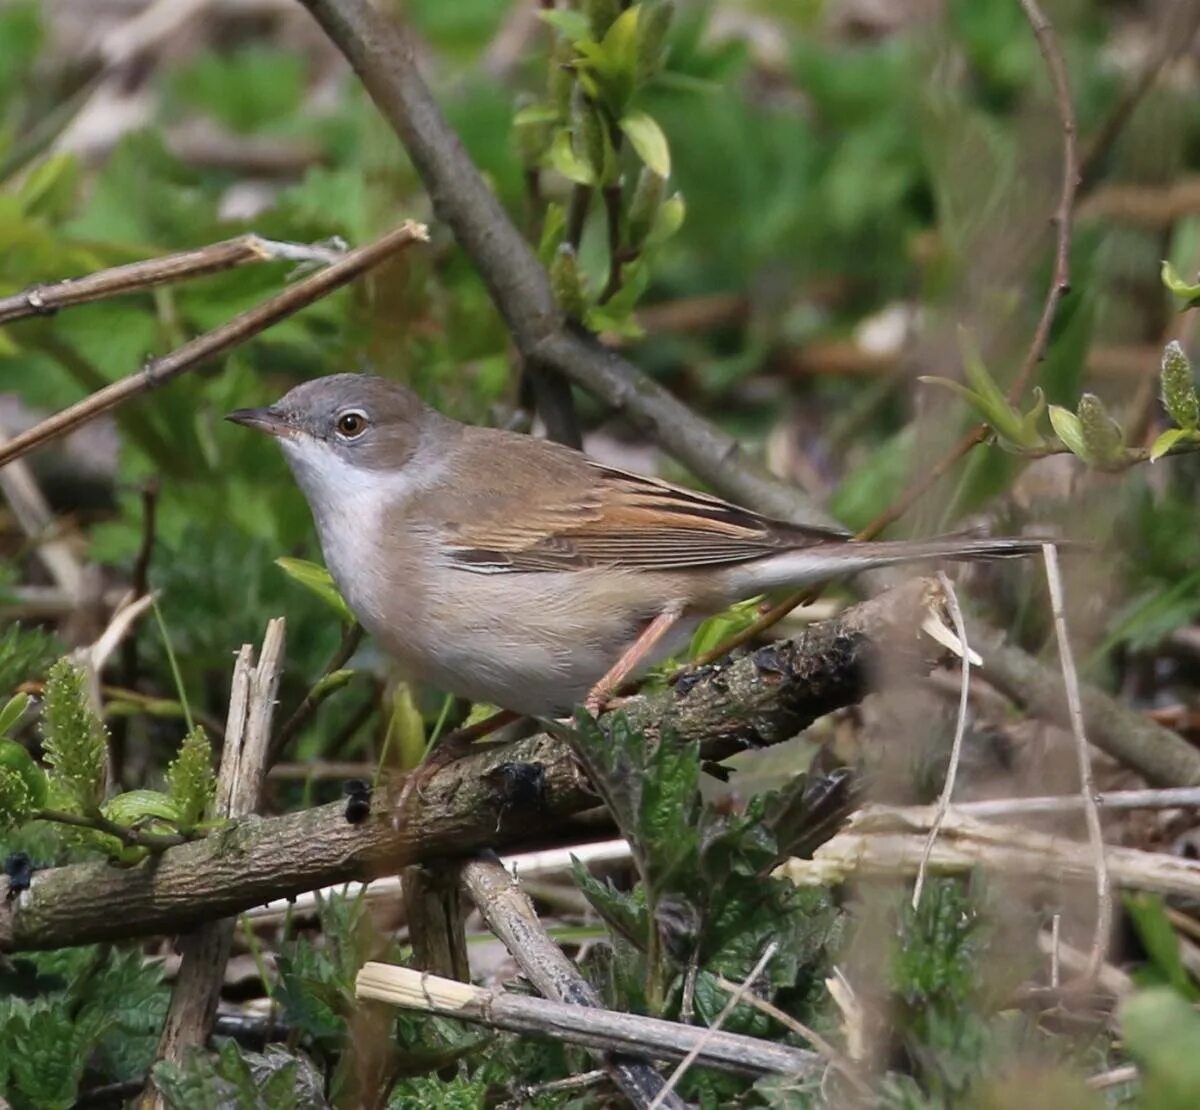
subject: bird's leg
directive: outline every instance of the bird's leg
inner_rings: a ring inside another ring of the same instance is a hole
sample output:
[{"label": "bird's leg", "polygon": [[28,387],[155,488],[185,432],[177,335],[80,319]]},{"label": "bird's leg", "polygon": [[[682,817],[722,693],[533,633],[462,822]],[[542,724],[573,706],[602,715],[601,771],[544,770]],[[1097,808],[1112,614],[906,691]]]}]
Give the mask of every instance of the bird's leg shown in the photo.
[{"label": "bird's leg", "polygon": [[610,699],[645,660],[681,617],[684,609],[682,603],[672,603],[649,622],[636,639],[625,651],[604,676],[593,686],[585,702],[585,708],[594,716],[598,715]]}]

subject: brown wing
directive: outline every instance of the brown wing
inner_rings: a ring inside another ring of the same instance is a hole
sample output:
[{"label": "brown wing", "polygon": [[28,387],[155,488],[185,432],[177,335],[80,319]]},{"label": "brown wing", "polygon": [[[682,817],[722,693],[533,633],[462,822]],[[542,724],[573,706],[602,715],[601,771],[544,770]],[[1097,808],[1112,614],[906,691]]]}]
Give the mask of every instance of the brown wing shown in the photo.
[{"label": "brown wing", "polygon": [[450,524],[445,537],[451,545],[451,558],[463,568],[485,573],[567,570],[606,566],[677,570],[749,561],[777,551],[844,539],[846,533],[791,525],[766,518],[721,499],[596,463],[585,456],[543,443],[530,473],[524,475],[531,500],[514,506],[511,497],[493,498],[492,505],[506,504],[507,513],[477,502],[478,515]]}]

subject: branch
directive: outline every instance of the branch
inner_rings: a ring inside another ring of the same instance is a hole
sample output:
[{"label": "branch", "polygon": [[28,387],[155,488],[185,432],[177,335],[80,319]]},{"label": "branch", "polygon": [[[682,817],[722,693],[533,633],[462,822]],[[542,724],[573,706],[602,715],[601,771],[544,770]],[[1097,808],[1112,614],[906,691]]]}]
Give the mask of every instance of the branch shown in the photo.
[{"label": "branch", "polygon": [[[469,861],[461,870],[462,883],[490,929],[502,942],[517,962],[525,976],[544,997],[561,1004],[596,1009],[602,1007],[600,998],[541,925],[528,897],[499,861],[494,858]],[[599,1056],[600,1065],[635,1108],[652,1106],[664,1092],[663,1079],[646,1064],[605,1053]],[[671,1095],[664,1103],[676,1110],[681,1110],[685,1103]]]},{"label": "branch", "polygon": [[814,1076],[827,1065],[816,1053],[739,1034],[731,1034],[623,1012],[575,1006],[499,991],[493,991],[431,976],[406,968],[370,961],[357,974],[356,997],[373,999],[403,1008],[451,1017],[520,1033],[553,1038],[594,1048],[655,1059],[682,1060],[699,1048],[697,1059],[704,1065],[751,1076],[773,1074]]},{"label": "branch", "polygon": [[424,225],[408,221],[375,242],[352,251],[328,267],[295,283],[278,295],[234,318],[227,324],[199,336],[169,354],[147,362],[141,370],[115,382],[54,415],[0,447],[0,466],[116,407],[135,396],[155,388],[225,352],[350,281],[412,243],[428,240]]},{"label": "branch", "polygon": [[102,270],[81,277],[35,285],[24,291],[0,299],[0,325],[31,316],[54,314],[60,309],[145,290],[165,284],[220,272],[250,263],[277,260],[316,262],[324,266],[338,261],[345,252],[326,247],[277,242],[248,234],[199,248]]},{"label": "branch", "polygon": [[[62,947],[102,940],[182,931],[204,921],[319,887],[388,875],[409,864],[474,854],[487,846],[500,850],[545,844],[556,822],[595,806],[596,798],[566,746],[543,733],[511,746],[487,747],[444,768],[430,779],[415,818],[394,829],[386,790],[376,791],[374,814],[360,825],[347,823],[342,802],[270,819],[247,818],[126,870],[99,864],[79,864],[37,872],[30,889],[7,902],[7,881],[0,878],[0,950]],[[874,660],[885,643],[889,658],[927,667],[943,650],[915,633],[938,596],[934,582],[916,580],[732,663],[702,671],[672,689],[631,698],[622,708],[634,727],[645,729],[651,743],[669,728],[681,743],[700,741],[704,759],[717,761],[743,749],[783,742],[832,709],[858,702],[872,686]],[[518,805],[507,791],[505,771],[520,763],[541,765],[541,803]]]},{"label": "branch", "polygon": [[[271,720],[282,668],[285,624],[281,617],[268,624],[258,665],[254,667],[252,646],[242,645],[235,667],[214,811],[218,817],[237,818],[251,815],[257,809],[267,767]],[[189,1046],[204,1045],[211,1031],[236,923],[232,918],[209,920],[179,941],[181,961],[155,1059],[181,1063]],[[161,1107],[165,1104],[151,1080],[140,1104],[146,1107]]]},{"label": "branch", "polygon": [[727,496],[771,514],[803,524],[826,525],[834,522],[802,492],[775,478],[745,456],[737,441],[692,411],[627,360],[566,329],[543,266],[482,177],[436,105],[415,64],[411,43],[403,30],[366,0],[301,0],[350,63],[378,107],[402,141],[425,184],[438,219],[447,224],[480,273],[527,363],[552,369],[622,413],[704,481]]}]

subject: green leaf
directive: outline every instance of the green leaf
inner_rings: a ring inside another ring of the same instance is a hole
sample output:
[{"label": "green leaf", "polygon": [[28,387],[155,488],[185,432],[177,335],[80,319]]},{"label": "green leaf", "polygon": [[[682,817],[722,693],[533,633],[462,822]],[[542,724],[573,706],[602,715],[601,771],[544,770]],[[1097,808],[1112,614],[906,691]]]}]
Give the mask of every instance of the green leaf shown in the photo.
[{"label": "green leaf", "polygon": [[1049,418],[1054,431],[1063,444],[1074,454],[1085,461],[1089,461],[1081,423],[1078,418],[1071,410],[1052,404],[1049,408]]},{"label": "green leaf", "polygon": [[645,240],[644,247],[649,249],[659,246],[675,235],[681,228],[686,217],[686,205],[682,194],[676,193],[665,201],[659,208],[650,231]]},{"label": "green leaf", "polygon": [[591,30],[588,18],[582,13],[574,10],[564,9],[540,9],[537,14],[540,19],[557,30],[573,44],[591,39]]},{"label": "green leaf", "polygon": [[1190,1110],[1200,1104],[1200,1017],[1186,1000],[1169,987],[1142,990],[1125,1002],[1119,1010],[1119,1018],[1127,1049],[1140,1066],[1143,1084],[1140,1104],[1158,1110]]},{"label": "green leaf", "polygon": [[275,562],[289,577],[300,584],[327,603],[345,624],[354,624],[355,618],[333,581],[327,569],[316,563],[303,559],[288,557],[278,557]]},{"label": "green leaf", "polygon": [[635,110],[624,115],[619,122],[620,127],[641,159],[650,169],[663,178],[669,177],[671,166],[669,145],[664,132],[656,120],[646,112]]},{"label": "green leaf", "polygon": [[559,114],[555,108],[543,103],[534,103],[526,106],[517,111],[513,118],[513,126],[522,126],[535,124],[556,123],[560,118]]},{"label": "green leaf", "polygon": [[584,317],[586,306],[586,296],[575,253],[569,243],[561,243],[557,250],[550,268],[551,287],[557,304],[567,317],[578,320]]},{"label": "green leaf", "polygon": [[18,693],[11,698],[0,710],[0,737],[4,736],[17,724],[32,700],[28,694]]},{"label": "green leaf", "polygon": [[64,657],[51,668],[46,682],[42,724],[43,747],[46,761],[53,769],[52,779],[77,811],[86,814],[97,814],[104,794],[107,757],[107,731],[91,707],[87,696],[85,673]]},{"label": "green leaf", "polygon": [[1154,969],[1168,985],[1193,1002],[1200,998],[1200,992],[1184,965],[1180,951],[1179,939],[1166,913],[1162,896],[1145,893],[1125,894],[1124,902],[1139,938],[1149,957]]},{"label": "green leaf", "polygon": [[182,829],[193,827],[202,820],[215,795],[216,784],[211,745],[203,728],[198,726],[187,733],[174,760],[170,764],[167,773],[167,783],[171,799],[178,812],[178,822]]},{"label": "green leaf", "polygon": [[572,144],[570,131],[562,128],[555,136],[549,151],[548,160],[551,167],[569,180],[578,184],[591,185],[596,184],[596,176],[590,164],[576,154]]},{"label": "green leaf", "polygon": [[1186,300],[1185,308],[1193,308],[1200,304],[1200,283],[1190,284],[1184,281],[1169,261],[1164,261],[1161,270],[1161,279],[1163,283],[1172,294]]},{"label": "green leaf", "polygon": [[1192,433],[1183,428],[1172,428],[1164,431],[1158,435],[1151,447],[1149,459],[1152,464],[1164,456],[1179,442],[1192,438]]}]

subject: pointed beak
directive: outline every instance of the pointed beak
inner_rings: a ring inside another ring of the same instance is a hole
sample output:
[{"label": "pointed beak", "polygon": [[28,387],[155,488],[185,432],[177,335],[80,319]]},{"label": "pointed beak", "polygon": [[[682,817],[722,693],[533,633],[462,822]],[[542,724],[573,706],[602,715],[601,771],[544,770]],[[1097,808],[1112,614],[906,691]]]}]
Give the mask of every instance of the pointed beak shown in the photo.
[{"label": "pointed beak", "polygon": [[226,415],[225,419],[241,425],[262,431],[272,436],[281,437],[291,435],[294,429],[284,414],[273,407],[249,408],[236,410]]}]

